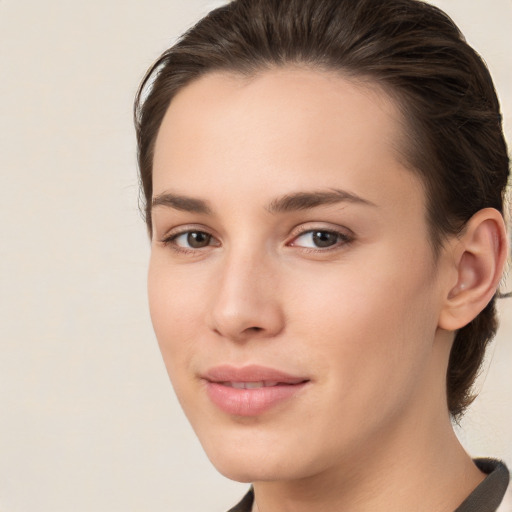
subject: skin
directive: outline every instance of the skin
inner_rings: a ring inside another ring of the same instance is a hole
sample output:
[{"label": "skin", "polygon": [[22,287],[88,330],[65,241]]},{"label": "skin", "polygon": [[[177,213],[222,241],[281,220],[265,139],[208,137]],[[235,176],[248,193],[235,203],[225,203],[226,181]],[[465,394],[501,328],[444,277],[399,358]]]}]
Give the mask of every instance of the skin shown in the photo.
[{"label": "skin", "polygon": [[[185,87],[172,101],[157,137],[154,159],[154,194],[152,250],[149,273],[149,299],[153,325],[170,378],[184,410],[212,463],[228,478],[253,483],[259,511],[350,510],[354,512],[376,510],[453,511],[483,478],[455,438],[446,405],[445,376],[454,330],[467,323],[490,298],[499,278],[499,261],[485,285],[487,296],[472,308],[462,299],[472,292],[487,275],[464,239],[449,240],[435,262],[429,240],[424,191],[418,177],[406,167],[398,149],[405,143],[398,108],[377,86],[351,82],[336,74],[292,67],[264,71],[250,78],[228,73],[212,73]],[[209,400],[201,375],[210,367],[227,363],[237,366],[259,364],[309,378],[307,386],[291,399],[255,417],[233,416],[222,411]],[[493,213],[482,214],[467,231],[471,243],[491,244],[498,239],[498,253],[503,252],[501,217]],[[282,199],[296,193],[332,194],[332,190],[343,190],[362,199],[333,201],[296,210]],[[321,231],[331,245],[319,248],[311,230]],[[199,245],[192,247],[190,233],[199,231]]]}]

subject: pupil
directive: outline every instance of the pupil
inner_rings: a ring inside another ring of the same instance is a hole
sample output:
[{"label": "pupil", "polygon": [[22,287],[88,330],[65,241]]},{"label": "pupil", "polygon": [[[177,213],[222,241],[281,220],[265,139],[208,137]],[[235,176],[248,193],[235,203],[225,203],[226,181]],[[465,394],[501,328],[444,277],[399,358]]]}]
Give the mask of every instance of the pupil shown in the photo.
[{"label": "pupil", "polygon": [[313,233],[313,241],[317,247],[328,247],[334,245],[337,241],[338,236],[334,233],[324,231],[321,231]]},{"label": "pupil", "polygon": [[209,245],[210,239],[210,235],[202,232],[190,232],[187,237],[187,242],[190,247],[195,248],[199,248],[204,247]]}]

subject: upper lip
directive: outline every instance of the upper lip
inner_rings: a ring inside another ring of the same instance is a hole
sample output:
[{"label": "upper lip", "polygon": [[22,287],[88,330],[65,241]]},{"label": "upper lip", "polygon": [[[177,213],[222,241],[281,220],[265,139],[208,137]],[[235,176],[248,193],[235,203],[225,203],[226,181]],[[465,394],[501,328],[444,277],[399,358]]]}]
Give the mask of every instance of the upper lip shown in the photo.
[{"label": "upper lip", "polygon": [[203,379],[212,382],[260,382],[269,381],[287,384],[298,384],[309,380],[307,377],[294,375],[288,373],[277,369],[258,365],[249,365],[241,367],[237,367],[229,365],[219,365],[211,368],[201,375]]}]

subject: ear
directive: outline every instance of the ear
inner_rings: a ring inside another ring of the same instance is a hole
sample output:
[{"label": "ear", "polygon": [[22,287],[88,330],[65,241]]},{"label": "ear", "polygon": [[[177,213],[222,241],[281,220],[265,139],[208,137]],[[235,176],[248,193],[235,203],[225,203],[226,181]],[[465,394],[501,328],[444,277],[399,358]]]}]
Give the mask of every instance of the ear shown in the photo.
[{"label": "ear", "polygon": [[486,208],[479,211],[469,220],[463,233],[458,239],[452,253],[456,270],[456,284],[448,286],[444,304],[439,319],[439,327],[446,330],[454,331],[463,327],[473,320],[486,306],[495,294],[499,284],[507,257],[508,250],[505,224],[502,215],[496,210],[492,208]]}]

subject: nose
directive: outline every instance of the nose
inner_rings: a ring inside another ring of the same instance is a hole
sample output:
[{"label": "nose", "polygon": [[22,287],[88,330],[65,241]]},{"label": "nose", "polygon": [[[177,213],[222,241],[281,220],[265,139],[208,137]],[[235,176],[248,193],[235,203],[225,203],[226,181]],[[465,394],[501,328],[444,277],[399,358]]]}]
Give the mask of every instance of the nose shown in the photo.
[{"label": "nose", "polygon": [[271,264],[262,257],[252,256],[238,256],[234,254],[222,263],[222,267],[216,277],[216,284],[211,309],[210,326],[217,334],[234,341],[244,341],[255,338],[271,338],[280,333],[284,327],[284,316],[279,295],[276,272],[272,270]]}]

